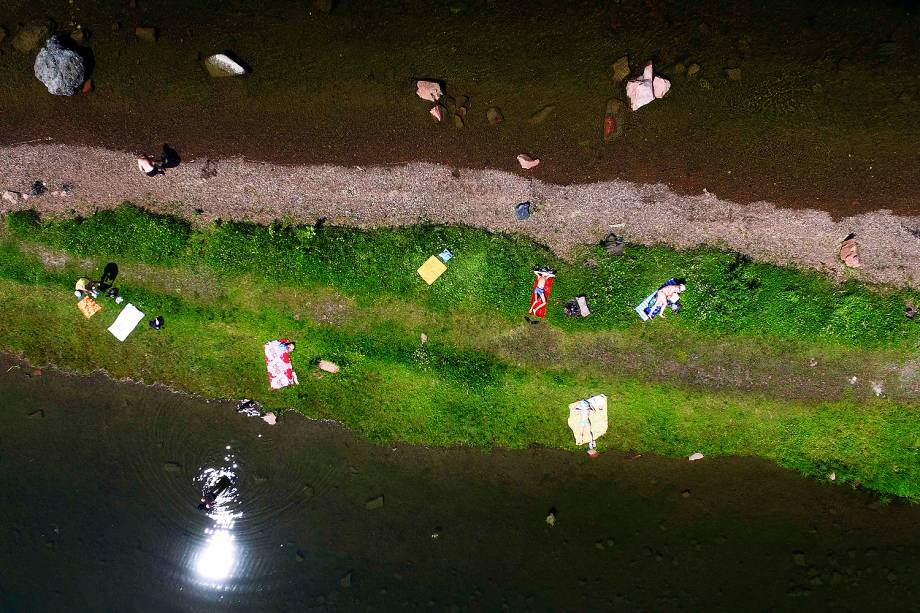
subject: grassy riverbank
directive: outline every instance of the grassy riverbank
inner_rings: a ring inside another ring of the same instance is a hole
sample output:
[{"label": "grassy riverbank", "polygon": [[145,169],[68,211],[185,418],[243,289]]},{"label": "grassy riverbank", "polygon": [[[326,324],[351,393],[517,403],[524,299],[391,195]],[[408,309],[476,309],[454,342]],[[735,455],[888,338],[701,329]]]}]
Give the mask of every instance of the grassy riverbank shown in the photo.
[{"label": "grassy riverbank", "polygon": [[[854,284],[838,286],[817,274],[755,263],[733,254],[709,250],[679,252],[662,248],[628,248],[624,258],[609,258],[599,249],[582,255],[597,267],[559,262],[548,251],[526,240],[459,228],[422,227],[368,232],[347,229],[223,224],[199,228],[125,207],[80,221],[41,221],[31,214],[8,214],[2,239],[0,349],[22,352],[35,363],[48,362],[84,371],[102,367],[114,376],[157,381],[210,396],[255,398],[271,408],[293,407],[309,416],[336,419],[378,441],[521,447],[535,443],[572,448],[565,405],[588,394],[605,393],[610,399],[611,430],[600,447],[684,456],[689,453],[758,455],[820,479],[835,470],[838,480],[920,500],[920,408],[910,386],[909,360],[916,358],[920,327],[902,316],[904,294],[885,294]],[[118,312],[109,300],[96,318],[86,322],[76,310],[70,289],[76,276],[97,276],[107,261],[119,263],[121,293],[149,315],[163,314],[168,325],[159,333],[141,327],[122,345],[105,331]],[[267,388],[260,344],[283,335],[299,341],[293,360],[302,385],[271,393]],[[631,308],[669,276],[685,276],[688,287],[681,314],[643,326]],[[559,271],[545,325],[524,324],[534,266],[548,264]],[[414,272],[424,259],[446,247],[457,253],[444,276],[428,288]],[[564,318],[561,303],[578,294],[586,295],[593,314],[585,319]],[[322,356],[343,366],[340,375],[322,375],[309,365]],[[884,380],[890,395],[878,399],[866,390],[870,377]],[[858,373],[857,387],[843,380]]]}]

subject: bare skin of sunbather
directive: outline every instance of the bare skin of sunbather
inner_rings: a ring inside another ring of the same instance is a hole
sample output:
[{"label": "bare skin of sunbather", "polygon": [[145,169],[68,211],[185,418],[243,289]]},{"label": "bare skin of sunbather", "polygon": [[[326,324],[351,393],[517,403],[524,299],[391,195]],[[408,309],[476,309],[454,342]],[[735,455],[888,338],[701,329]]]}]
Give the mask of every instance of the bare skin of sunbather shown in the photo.
[{"label": "bare skin of sunbather", "polygon": [[656,309],[660,309],[659,316],[664,317],[667,309],[665,308],[669,302],[678,302],[680,293],[687,288],[684,284],[677,285],[668,285],[657,291],[656,300],[651,310],[653,314]]},{"label": "bare skin of sunbather", "polygon": [[599,455],[596,449],[596,444],[591,429],[590,416],[590,412],[594,410],[589,401],[581,401],[577,409],[580,415],[581,435],[582,440],[589,439],[588,455],[593,458]]}]

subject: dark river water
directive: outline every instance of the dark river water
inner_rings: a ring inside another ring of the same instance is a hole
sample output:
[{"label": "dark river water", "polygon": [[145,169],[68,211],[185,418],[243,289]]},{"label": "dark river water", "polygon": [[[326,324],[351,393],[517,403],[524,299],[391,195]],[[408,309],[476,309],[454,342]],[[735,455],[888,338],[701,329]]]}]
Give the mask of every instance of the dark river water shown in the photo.
[{"label": "dark river water", "polygon": [[[235,413],[235,404],[188,398],[158,389],[32,369],[0,356],[0,601],[3,611],[544,610],[641,610],[916,609],[920,509],[901,503],[879,504],[871,494],[807,480],[754,458],[707,458],[700,462],[606,453],[597,460],[556,450],[490,451],[373,445],[333,423],[312,423],[290,412],[275,426]],[[236,478],[209,514],[195,509],[204,489],[225,473]],[[555,526],[545,520],[552,509]]]}]

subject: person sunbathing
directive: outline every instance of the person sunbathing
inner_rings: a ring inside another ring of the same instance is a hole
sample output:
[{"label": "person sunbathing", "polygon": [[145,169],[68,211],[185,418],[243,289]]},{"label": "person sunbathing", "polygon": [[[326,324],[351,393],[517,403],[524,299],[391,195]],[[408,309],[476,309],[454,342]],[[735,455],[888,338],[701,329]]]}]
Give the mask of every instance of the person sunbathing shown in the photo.
[{"label": "person sunbathing", "polygon": [[547,305],[546,290],[546,284],[548,280],[556,276],[550,269],[535,269],[533,272],[535,273],[537,282],[533,289],[533,294],[534,298],[530,307],[529,314],[538,316],[538,312]]},{"label": "person sunbathing", "polygon": [[656,295],[656,299],[649,312],[652,313],[658,313],[661,317],[665,317],[666,306],[670,306],[672,311],[677,312],[680,310],[679,301],[681,292],[685,291],[686,287],[684,283],[676,284],[667,284],[659,289]]},{"label": "person sunbathing", "polygon": [[588,439],[589,441],[587,454],[593,458],[597,457],[599,454],[596,449],[596,444],[591,427],[591,420],[590,422],[591,413],[594,409],[590,402],[586,400],[580,400],[576,409],[579,413],[579,423],[581,430],[580,436],[582,440]]}]

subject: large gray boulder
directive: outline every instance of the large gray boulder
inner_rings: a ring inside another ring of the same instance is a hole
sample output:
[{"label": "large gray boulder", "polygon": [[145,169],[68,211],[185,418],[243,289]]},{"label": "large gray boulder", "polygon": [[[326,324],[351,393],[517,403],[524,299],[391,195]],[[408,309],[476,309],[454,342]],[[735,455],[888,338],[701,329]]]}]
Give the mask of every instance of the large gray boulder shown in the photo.
[{"label": "large gray boulder", "polygon": [[84,81],[84,61],[78,53],[62,46],[59,39],[55,36],[48,39],[44,47],[39,52],[34,63],[34,73],[37,79],[43,83],[51,94],[70,96],[79,91]]}]

